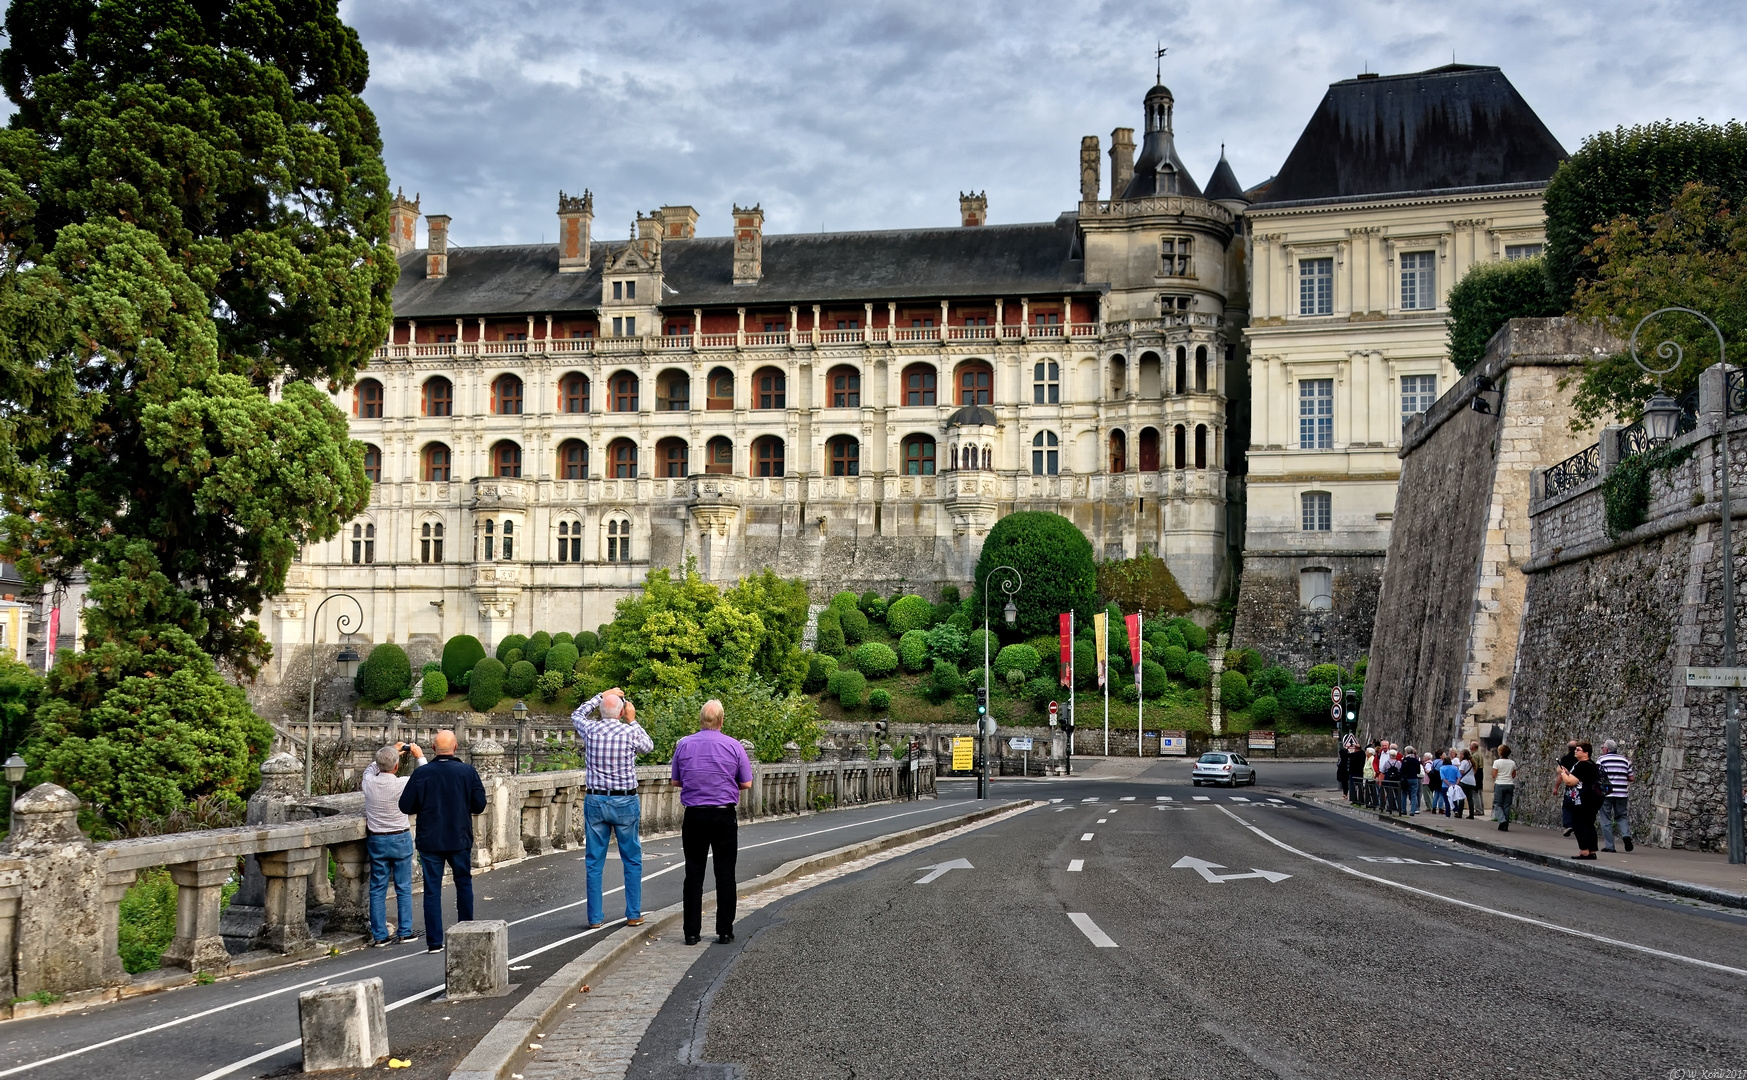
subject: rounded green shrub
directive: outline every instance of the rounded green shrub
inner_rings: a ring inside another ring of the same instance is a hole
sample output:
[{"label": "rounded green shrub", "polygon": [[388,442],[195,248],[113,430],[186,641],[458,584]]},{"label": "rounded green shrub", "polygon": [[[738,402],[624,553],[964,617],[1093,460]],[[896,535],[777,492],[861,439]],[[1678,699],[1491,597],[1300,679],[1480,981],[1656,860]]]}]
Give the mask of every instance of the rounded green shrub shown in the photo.
[{"label": "rounded green shrub", "polygon": [[545,648],[549,648],[553,643],[553,639],[550,633],[543,631],[538,631],[531,635],[528,640],[529,644]]},{"label": "rounded green shrub", "polygon": [[572,640],[580,655],[585,656],[593,655],[599,648],[599,636],[593,631],[583,631],[576,634]]},{"label": "rounded green shrub", "polygon": [[967,665],[978,667],[982,665],[986,650],[991,660],[999,654],[1003,647],[998,639],[994,634],[979,627],[968,634],[962,662]]},{"label": "rounded green shrub", "polygon": [[469,703],[475,711],[488,711],[500,702],[504,695],[504,684],[508,670],[502,662],[490,657],[484,657],[479,660],[471,671],[468,692]]},{"label": "rounded green shrub", "polygon": [[860,598],[855,592],[845,590],[834,594],[828,605],[828,609],[835,610],[858,609]]},{"label": "rounded green shrub", "polygon": [[[990,577],[992,571],[1003,565],[1015,568],[1023,578],[1023,585],[1013,597],[1019,616],[1013,637],[1024,639],[1053,632],[1060,612],[1075,611],[1082,620],[1090,616],[1095,602],[1097,575],[1092,546],[1086,536],[1066,517],[1045,511],[1020,511],[1004,516],[992,526],[983,544],[976,571],[972,610],[979,618],[986,608],[997,619],[1006,597],[1003,586],[1004,573]],[[985,606],[984,588],[994,589]]]},{"label": "rounded green shrub", "polygon": [[845,650],[846,644],[844,631],[838,613],[832,610],[826,610],[817,617],[816,649],[820,653],[832,656],[840,656]]},{"label": "rounded green shrub", "polygon": [[466,685],[465,680],[480,660],[486,658],[486,653],[478,638],[471,635],[457,635],[446,642],[443,652],[441,668],[452,687]]},{"label": "rounded green shrub", "polygon": [[1198,652],[1190,652],[1184,668],[1183,679],[1191,685],[1198,688],[1207,686],[1211,679],[1211,665],[1205,656]]},{"label": "rounded green shrub", "polygon": [[1305,681],[1309,684],[1330,687],[1341,684],[1343,680],[1343,671],[1339,665],[1331,663],[1313,665],[1307,673]]},{"label": "rounded green shrub", "polygon": [[1271,696],[1278,697],[1282,691],[1296,683],[1296,679],[1291,669],[1282,665],[1273,665],[1263,669],[1251,677],[1251,688],[1257,696]]},{"label": "rounded green shrub", "polygon": [[1034,677],[1023,684],[1022,696],[1034,702],[1040,709],[1047,709],[1048,702],[1065,697],[1065,688],[1060,687],[1056,680],[1044,677]]},{"label": "rounded green shrub", "polygon": [[876,688],[868,693],[868,704],[871,709],[881,711],[887,710],[890,706],[891,696],[889,692],[882,688]]},{"label": "rounded green shrub", "polygon": [[1132,681],[1124,681],[1116,692],[1117,696],[1123,701],[1130,704],[1137,703],[1140,699],[1138,690]]},{"label": "rounded green shrub", "polygon": [[1279,719],[1281,711],[1280,705],[1275,697],[1266,695],[1256,698],[1251,702],[1248,711],[1252,725],[1263,725],[1272,723]]},{"label": "rounded green shrub", "polygon": [[893,602],[888,608],[886,614],[886,623],[891,633],[901,636],[911,630],[928,628],[932,618],[933,608],[924,598],[914,595],[906,595]]},{"label": "rounded green shrub", "polygon": [[543,668],[546,656],[550,649],[550,644],[541,643],[531,640],[524,652],[524,661],[533,665],[537,672]]},{"label": "rounded green shrub", "polygon": [[512,650],[521,650],[525,653],[529,640],[528,636],[516,633],[512,633],[501,639],[496,646],[495,657],[506,664],[513,662],[508,659],[508,653]]},{"label": "rounded green shrub", "polygon": [[946,625],[950,625],[958,629],[963,633],[969,635],[974,625],[969,615],[960,610],[947,620]]},{"label": "rounded green shrub", "polygon": [[1097,671],[1095,646],[1091,640],[1075,640],[1073,652],[1075,681],[1078,688],[1085,689],[1096,685]]},{"label": "rounded green shrub", "polygon": [[929,683],[926,689],[927,695],[937,703],[948,699],[964,691],[965,685],[963,678],[956,666],[943,659],[936,659],[933,664]]},{"label": "rounded green shrub", "polygon": [[1208,641],[1207,631],[1188,618],[1179,616],[1171,620],[1167,625],[1167,630],[1175,629],[1183,639],[1185,647],[1192,652],[1204,651]]},{"label": "rounded green shrub", "polygon": [[421,674],[428,674],[433,671],[438,672],[442,672],[442,666],[440,662],[426,662],[421,669]]},{"label": "rounded green shrub", "polygon": [[1024,684],[1026,680],[1026,673],[1017,668],[1010,668],[1005,674],[997,677],[1006,683],[1010,690],[1017,692]]},{"label": "rounded green shrub", "polygon": [[1242,672],[1246,677],[1255,675],[1265,667],[1265,662],[1260,652],[1251,648],[1227,650],[1225,657],[1225,669]]},{"label": "rounded green shrub", "polygon": [[899,641],[898,654],[904,670],[911,672],[922,672],[928,667],[928,636],[926,632],[918,630],[912,630],[903,635]]},{"label": "rounded green shrub", "polygon": [[839,662],[835,657],[818,653],[807,653],[808,671],[803,683],[803,690],[807,693],[817,693],[826,688],[830,677],[839,667]]},{"label": "rounded green shrub", "polygon": [[858,645],[866,640],[870,628],[868,617],[855,607],[837,609],[838,619],[847,645]]},{"label": "rounded green shrub", "polygon": [[542,667],[544,673],[557,673],[562,680],[570,676],[580,657],[574,645],[568,641],[554,644],[546,653]]},{"label": "rounded green shrub", "polygon": [[412,681],[410,661],[404,649],[394,643],[384,643],[374,647],[360,667],[358,683],[361,696],[368,702],[384,702],[405,697]]},{"label": "rounded green shrub", "polygon": [[1020,672],[1022,681],[1037,671],[1041,663],[1041,658],[1035,648],[1024,643],[1005,646],[994,658],[992,664],[993,671],[1004,678],[1011,672],[1016,671]]},{"label": "rounded green shrub", "polygon": [[1252,703],[1252,693],[1247,677],[1239,670],[1225,670],[1220,675],[1219,682],[1222,708],[1241,711],[1245,709]]},{"label": "rounded green shrub", "polygon": [[841,669],[831,675],[827,685],[827,693],[838,698],[843,709],[851,709],[860,707],[866,688],[866,678],[861,672],[850,669]]},{"label": "rounded green shrub", "polygon": [[956,585],[950,584],[942,586],[940,593],[940,598],[941,602],[954,605],[959,604],[961,599],[961,591]]},{"label": "rounded green shrub", "polygon": [[1169,676],[1178,677],[1183,675],[1190,656],[1189,650],[1180,645],[1169,645],[1162,651],[1159,661]]},{"label": "rounded green shrub", "polygon": [[899,665],[899,655],[889,646],[880,642],[867,642],[857,647],[854,651],[856,668],[870,678],[884,678],[894,673]]},{"label": "rounded green shrub", "polygon": [[529,661],[523,660],[509,666],[503,686],[508,696],[525,697],[532,692],[540,674],[535,665]]},{"label": "rounded green shrub", "polygon": [[565,683],[563,674],[557,670],[551,670],[540,675],[535,685],[541,699],[548,703],[557,701],[563,691]]},{"label": "rounded green shrub", "polygon": [[885,600],[876,592],[870,590],[862,594],[858,602],[858,607],[872,622],[883,622],[887,606]]},{"label": "rounded green shrub", "polygon": [[1169,675],[1165,667],[1156,661],[1146,660],[1142,662],[1142,684],[1144,696],[1150,699],[1156,699],[1165,693],[1169,685]]},{"label": "rounded green shrub", "polygon": [[449,691],[447,679],[440,670],[426,672],[423,677],[422,690],[420,700],[425,704],[433,704],[443,701],[446,697]]},{"label": "rounded green shrub", "polygon": [[507,666],[511,666],[526,659],[525,650],[522,648],[515,648],[507,651],[504,655],[498,658]]},{"label": "rounded green shrub", "polygon": [[552,644],[555,645],[562,643],[574,643],[574,635],[568,632],[561,632],[552,636]]},{"label": "rounded green shrub", "polygon": [[1354,681],[1363,683],[1368,667],[1368,657],[1361,657],[1354,663],[1353,674]]}]

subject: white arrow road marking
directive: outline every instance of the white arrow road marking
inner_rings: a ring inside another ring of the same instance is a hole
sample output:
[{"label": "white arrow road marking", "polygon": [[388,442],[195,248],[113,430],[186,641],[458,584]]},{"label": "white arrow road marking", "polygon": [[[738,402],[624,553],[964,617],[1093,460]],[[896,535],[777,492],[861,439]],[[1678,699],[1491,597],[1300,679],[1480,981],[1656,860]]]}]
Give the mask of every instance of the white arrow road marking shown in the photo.
[{"label": "white arrow road marking", "polygon": [[1185,856],[1173,864],[1173,868],[1190,868],[1196,870],[1208,883],[1222,883],[1227,881],[1254,878],[1261,878],[1273,883],[1287,879],[1292,875],[1252,868],[1251,872],[1220,875],[1213,871],[1224,868],[1223,864],[1217,864],[1187,856]]},{"label": "white arrow road marking", "polygon": [[1094,835],[1092,832],[1087,832],[1080,837],[1081,841],[1088,841],[1092,839]]},{"label": "white arrow road marking", "polygon": [[1068,916],[1075,926],[1098,948],[1117,948],[1118,946],[1087,914],[1069,912]]},{"label": "white arrow road marking", "polygon": [[1078,859],[1070,860],[1068,867],[1068,872],[1081,872],[1084,864],[1084,860]]},{"label": "white arrow road marking", "polygon": [[1203,795],[1196,795],[1192,797],[1194,801],[1210,801],[1210,797]]},{"label": "white arrow road marking", "polygon": [[922,867],[922,868],[931,871],[921,879],[914,883],[918,885],[929,883],[941,877],[953,869],[970,869],[974,868],[968,860],[962,858]]}]

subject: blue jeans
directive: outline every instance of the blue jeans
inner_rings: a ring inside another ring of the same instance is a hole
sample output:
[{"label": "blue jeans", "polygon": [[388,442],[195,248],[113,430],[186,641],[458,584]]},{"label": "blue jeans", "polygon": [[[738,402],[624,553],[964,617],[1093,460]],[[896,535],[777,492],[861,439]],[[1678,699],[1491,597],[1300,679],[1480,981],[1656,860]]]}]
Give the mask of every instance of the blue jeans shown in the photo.
[{"label": "blue jeans", "polygon": [[642,851],[639,837],[640,803],[638,795],[612,796],[586,794],[584,803],[587,918],[590,925],[604,922],[603,903],[603,874],[610,838],[616,836],[621,858],[624,880],[626,919],[641,918]]},{"label": "blue jeans", "polygon": [[429,948],[439,948],[443,942],[443,930],[441,896],[443,868],[447,864],[453,876],[456,895],[457,922],[473,921],[474,915],[474,902],[471,875],[469,850],[442,852],[419,852],[424,886],[424,916],[426,923],[426,940]]},{"label": "blue jeans", "polygon": [[1402,780],[1402,789],[1403,812],[1417,814],[1420,807],[1420,781],[1417,777]]},{"label": "blue jeans", "polygon": [[1632,837],[1628,817],[1628,798],[1624,797],[1609,796],[1603,799],[1599,817],[1602,851],[1615,851],[1615,833],[1623,839]]},{"label": "blue jeans", "polygon": [[397,935],[409,937],[413,931],[411,864],[413,845],[410,831],[389,835],[371,835],[367,837],[367,849],[370,860],[369,907],[370,930],[373,940],[381,942],[388,937],[386,917],[386,896],[391,877],[397,894]]}]

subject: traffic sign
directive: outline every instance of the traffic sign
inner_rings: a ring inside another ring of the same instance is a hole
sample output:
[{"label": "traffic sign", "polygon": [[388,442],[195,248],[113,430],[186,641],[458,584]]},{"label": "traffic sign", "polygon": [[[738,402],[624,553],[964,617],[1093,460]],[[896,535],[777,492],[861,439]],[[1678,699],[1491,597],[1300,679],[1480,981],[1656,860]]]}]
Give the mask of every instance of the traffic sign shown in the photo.
[{"label": "traffic sign", "polygon": [[1052,700],[1049,704],[1048,710],[1049,716],[1049,722],[1051,726],[1057,726],[1060,707],[1058,702]]},{"label": "traffic sign", "polygon": [[972,771],[973,766],[973,757],[974,739],[969,737],[954,737],[952,741],[952,769],[956,772]]},{"label": "traffic sign", "polygon": [[1343,710],[1341,704],[1337,703],[1331,706],[1331,718],[1337,721],[1341,720],[1343,716]]},{"label": "traffic sign", "polygon": [[1009,746],[1012,751],[1019,751],[1028,752],[1033,749],[1033,737],[1009,737]]},{"label": "traffic sign", "polygon": [[1740,688],[1747,687],[1747,667],[1685,667],[1685,685],[1694,688]]},{"label": "traffic sign", "polygon": [[1331,698],[1334,705],[1340,705],[1343,701],[1343,691],[1340,686],[1336,686],[1331,689]]}]

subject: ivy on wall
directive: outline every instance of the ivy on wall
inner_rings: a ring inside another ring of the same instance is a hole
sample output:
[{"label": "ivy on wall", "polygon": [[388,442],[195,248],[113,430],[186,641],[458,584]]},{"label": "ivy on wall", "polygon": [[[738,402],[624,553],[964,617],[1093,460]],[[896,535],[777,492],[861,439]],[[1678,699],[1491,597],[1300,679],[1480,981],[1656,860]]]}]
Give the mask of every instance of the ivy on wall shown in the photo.
[{"label": "ivy on wall", "polygon": [[1664,446],[1620,461],[1609,473],[1602,485],[1604,499],[1606,531],[1610,540],[1647,522],[1650,496],[1650,478],[1652,471],[1667,472],[1690,459],[1694,454],[1696,443],[1680,447]]}]

